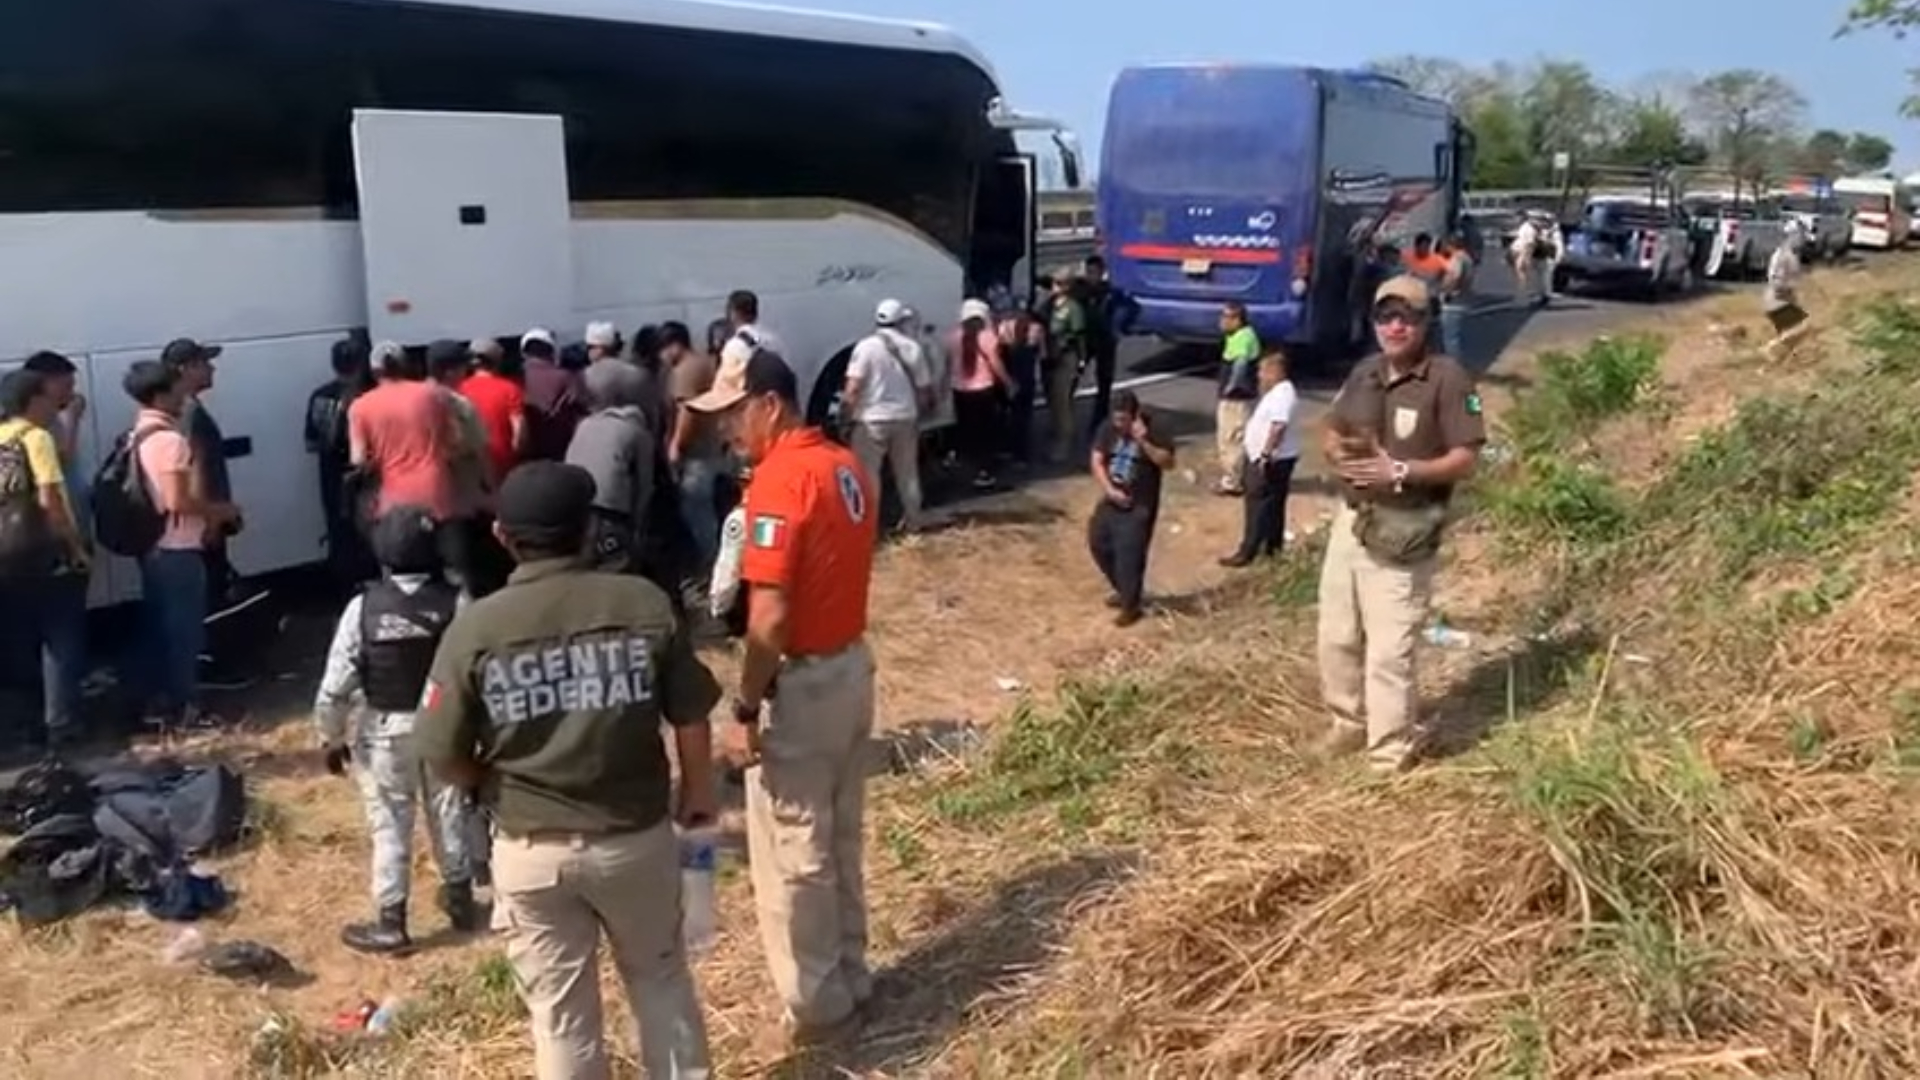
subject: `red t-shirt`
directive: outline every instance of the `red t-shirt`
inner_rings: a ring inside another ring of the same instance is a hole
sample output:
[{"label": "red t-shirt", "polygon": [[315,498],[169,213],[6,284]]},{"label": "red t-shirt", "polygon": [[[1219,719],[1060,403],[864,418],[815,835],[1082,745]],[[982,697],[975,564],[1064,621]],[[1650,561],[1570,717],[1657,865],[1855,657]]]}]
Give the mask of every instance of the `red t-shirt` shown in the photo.
[{"label": "red t-shirt", "polygon": [[470,376],[461,383],[458,391],[472,403],[486,433],[492,486],[496,490],[517,462],[512,443],[512,429],[515,419],[523,416],[525,397],[522,388],[512,380],[488,371],[479,371]]},{"label": "red t-shirt", "polygon": [[376,470],[379,487],[377,513],[403,504],[428,507],[437,520],[446,520],[452,513],[454,492],[450,462],[455,458],[454,418],[438,384],[422,381],[386,381],[358,397],[349,408],[348,423],[353,441],[363,448],[366,461]]}]

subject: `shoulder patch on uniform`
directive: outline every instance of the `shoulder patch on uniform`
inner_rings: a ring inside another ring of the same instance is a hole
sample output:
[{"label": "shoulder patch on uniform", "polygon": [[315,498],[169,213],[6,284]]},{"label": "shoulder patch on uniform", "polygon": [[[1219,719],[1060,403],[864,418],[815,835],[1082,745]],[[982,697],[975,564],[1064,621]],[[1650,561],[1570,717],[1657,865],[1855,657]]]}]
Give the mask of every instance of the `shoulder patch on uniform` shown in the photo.
[{"label": "shoulder patch on uniform", "polygon": [[751,540],[753,547],[770,550],[778,549],[784,546],[787,530],[787,524],[783,517],[770,514],[758,514],[753,517],[751,525]]},{"label": "shoulder patch on uniform", "polygon": [[1477,416],[1482,414],[1483,408],[1481,399],[1477,392],[1470,392],[1465,398],[1465,410],[1468,414]]},{"label": "shoulder patch on uniform", "polygon": [[837,488],[849,518],[856,524],[863,523],[866,513],[866,495],[855,467],[845,464],[840,464],[835,467],[835,479]]}]

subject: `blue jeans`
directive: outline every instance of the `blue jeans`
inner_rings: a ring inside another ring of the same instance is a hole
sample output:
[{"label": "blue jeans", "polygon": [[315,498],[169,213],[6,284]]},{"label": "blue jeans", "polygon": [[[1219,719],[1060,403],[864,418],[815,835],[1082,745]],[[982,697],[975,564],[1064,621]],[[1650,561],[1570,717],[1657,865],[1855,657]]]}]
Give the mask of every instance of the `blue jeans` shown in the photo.
[{"label": "blue jeans", "polygon": [[692,540],[702,575],[711,568],[717,556],[721,523],[717,510],[716,486],[720,475],[720,464],[716,461],[700,458],[689,458],[682,461],[678,482],[681,517]]},{"label": "blue jeans", "polygon": [[151,713],[170,715],[194,704],[199,661],[206,639],[208,576],[204,554],[196,549],[164,549],[152,551],[140,560],[142,591],[142,624],[133,658],[134,688]]},{"label": "blue jeans", "polygon": [[45,723],[49,730],[74,730],[79,720],[82,706],[82,685],[89,661],[87,646],[87,605],[89,576],[81,573],[63,573],[49,580],[43,615],[42,665],[45,690]]},{"label": "blue jeans", "polygon": [[1443,351],[1449,356],[1462,363],[1467,363],[1465,339],[1465,321],[1468,312],[1466,306],[1461,304],[1443,304],[1440,310],[1440,327]]}]

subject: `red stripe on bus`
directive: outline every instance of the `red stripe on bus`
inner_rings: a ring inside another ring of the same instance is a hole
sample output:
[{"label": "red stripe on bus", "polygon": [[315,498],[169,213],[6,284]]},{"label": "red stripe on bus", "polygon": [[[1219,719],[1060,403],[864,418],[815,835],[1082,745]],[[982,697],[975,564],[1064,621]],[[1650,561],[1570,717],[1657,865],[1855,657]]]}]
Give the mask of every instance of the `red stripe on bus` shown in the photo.
[{"label": "red stripe on bus", "polygon": [[1120,256],[1131,259],[1178,262],[1189,260],[1201,260],[1224,264],[1255,265],[1270,265],[1281,263],[1281,254],[1278,250],[1266,249],[1251,250],[1144,244],[1127,244],[1120,248]]}]

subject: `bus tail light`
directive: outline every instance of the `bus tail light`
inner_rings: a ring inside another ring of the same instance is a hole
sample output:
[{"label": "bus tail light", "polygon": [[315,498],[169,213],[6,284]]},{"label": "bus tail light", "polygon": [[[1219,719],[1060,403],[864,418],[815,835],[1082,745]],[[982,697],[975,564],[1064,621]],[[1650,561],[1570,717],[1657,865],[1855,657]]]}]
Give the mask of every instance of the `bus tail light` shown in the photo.
[{"label": "bus tail light", "polygon": [[1313,268],[1313,252],[1310,245],[1304,245],[1294,251],[1293,274],[1291,285],[1292,294],[1297,298],[1305,297],[1308,291]]}]

